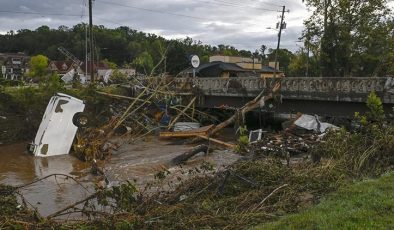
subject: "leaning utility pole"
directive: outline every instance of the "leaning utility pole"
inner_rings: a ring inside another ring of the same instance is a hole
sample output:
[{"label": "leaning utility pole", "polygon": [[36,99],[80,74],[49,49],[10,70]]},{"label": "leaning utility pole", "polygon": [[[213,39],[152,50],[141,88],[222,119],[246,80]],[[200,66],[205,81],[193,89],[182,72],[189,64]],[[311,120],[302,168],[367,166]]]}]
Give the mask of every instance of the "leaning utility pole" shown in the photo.
[{"label": "leaning utility pole", "polygon": [[277,73],[278,59],[278,54],[280,46],[281,36],[282,31],[284,23],[283,25],[283,22],[284,20],[285,6],[282,6],[281,22],[280,23],[279,28],[278,39],[277,48],[275,54],[275,61],[274,78],[275,78]]},{"label": "leaning utility pole", "polygon": [[[95,81],[94,61],[93,43],[93,28],[92,11],[92,0],[89,0],[89,21],[90,45],[90,67],[91,83],[94,83]],[[87,70],[86,71],[87,73]]]}]

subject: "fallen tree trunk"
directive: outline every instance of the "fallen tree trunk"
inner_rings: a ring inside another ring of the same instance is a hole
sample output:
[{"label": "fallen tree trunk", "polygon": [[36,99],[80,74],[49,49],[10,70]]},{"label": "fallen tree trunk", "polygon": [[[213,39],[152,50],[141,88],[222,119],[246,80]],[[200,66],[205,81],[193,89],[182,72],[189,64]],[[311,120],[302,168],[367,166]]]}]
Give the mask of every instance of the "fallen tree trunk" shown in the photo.
[{"label": "fallen tree trunk", "polygon": [[176,164],[176,165],[181,164],[185,162],[192,157],[197,154],[201,152],[207,153],[208,151],[208,146],[206,145],[199,145],[188,151],[176,157],[171,160],[171,163]]},{"label": "fallen tree trunk", "polygon": [[278,81],[274,86],[272,90],[272,92],[265,96],[263,96],[265,92],[264,90],[256,97],[251,101],[247,103],[241,108],[232,116],[225,121],[216,126],[209,134],[209,137],[213,135],[224,128],[235,122],[239,113],[239,112],[243,115],[246,113],[251,111],[259,107],[262,102],[266,103],[265,102],[273,98],[275,93],[279,91],[280,87],[280,83]]}]

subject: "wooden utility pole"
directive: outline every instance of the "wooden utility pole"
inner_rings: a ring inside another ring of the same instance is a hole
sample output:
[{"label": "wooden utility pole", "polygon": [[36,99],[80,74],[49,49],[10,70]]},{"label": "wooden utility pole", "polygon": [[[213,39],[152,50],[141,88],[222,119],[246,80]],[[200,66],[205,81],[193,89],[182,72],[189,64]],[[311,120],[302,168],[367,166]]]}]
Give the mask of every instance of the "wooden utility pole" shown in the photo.
[{"label": "wooden utility pole", "polygon": [[305,72],[306,77],[309,77],[309,61],[310,45],[310,31],[308,27],[307,31],[306,40],[305,44],[307,49],[307,58],[306,62],[307,60],[306,67],[306,74]]},{"label": "wooden utility pole", "polygon": [[282,31],[283,27],[284,16],[285,10],[285,6],[282,6],[282,10],[281,19],[279,27],[278,39],[277,48],[275,54],[275,61],[274,78],[275,78],[277,73],[278,59],[278,54],[280,46],[281,36]]},{"label": "wooden utility pole", "polygon": [[89,0],[89,21],[90,45],[90,67],[91,83],[94,83],[95,81],[94,60],[94,54],[93,49],[94,51],[93,42],[93,28],[92,11],[92,0]]}]

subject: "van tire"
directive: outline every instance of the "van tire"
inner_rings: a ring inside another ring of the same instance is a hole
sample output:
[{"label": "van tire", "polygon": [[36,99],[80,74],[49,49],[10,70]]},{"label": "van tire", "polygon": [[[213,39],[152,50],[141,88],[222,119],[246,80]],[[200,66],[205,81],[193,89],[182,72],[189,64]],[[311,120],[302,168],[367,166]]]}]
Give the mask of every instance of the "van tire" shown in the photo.
[{"label": "van tire", "polygon": [[72,119],[74,125],[80,128],[83,127],[87,127],[89,125],[89,121],[88,117],[85,113],[81,112],[76,113],[73,117],[73,121]]}]

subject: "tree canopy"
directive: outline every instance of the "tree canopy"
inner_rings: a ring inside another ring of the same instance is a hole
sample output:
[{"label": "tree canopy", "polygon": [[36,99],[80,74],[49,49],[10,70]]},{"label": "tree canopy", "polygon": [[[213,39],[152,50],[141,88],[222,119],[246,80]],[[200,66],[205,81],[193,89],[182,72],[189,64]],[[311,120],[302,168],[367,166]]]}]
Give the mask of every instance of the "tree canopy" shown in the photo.
[{"label": "tree canopy", "polygon": [[305,23],[306,28],[303,34],[305,46],[310,48],[314,56],[319,58],[319,62],[313,67],[318,70],[322,76],[379,76],[387,74],[393,74],[394,68],[394,22],[392,12],[387,4],[387,0],[375,0],[371,1],[357,0],[306,0],[306,4],[313,11],[312,15]]},{"label": "tree canopy", "polygon": [[[162,37],[152,34],[143,33],[124,26],[113,29],[106,28],[103,26],[94,26],[94,38],[95,48],[94,55],[102,60],[106,60],[119,66],[134,66],[142,73],[150,71],[161,59],[164,51],[166,53],[167,59],[159,66],[155,68],[157,72],[168,72],[172,74],[176,74],[189,66],[189,55],[194,54],[199,55],[202,62],[207,62],[210,55],[215,55],[217,54],[243,56],[252,57],[252,52],[244,50],[239,50],[234,47],[226,45],[211,46],[203,44],[190,38],[171,40],[167,40]],[[24,52],[29,55],[43,54],[52,60],[62,60],[67,59],[57,50],[60,46],[64,47],[81,60],[85,60],[85,36],[86,24],[78,24],[71,28],[65,26],[61,26],[57,29],[52,29],[47,26],[42,26],[34,30],[29,30],[25,29],[17,31],[10,31],[4,35],[0,35],[0,52]]]},{"label": "tree canopy", "polygon": [[39,55],[31,57],[30,62],[30,69],[28,73],[29,77],[36,78],[34,77],[41,79],[46,76],[47,72],[48,63],[48,59],[46,56],[42,55]]}]

